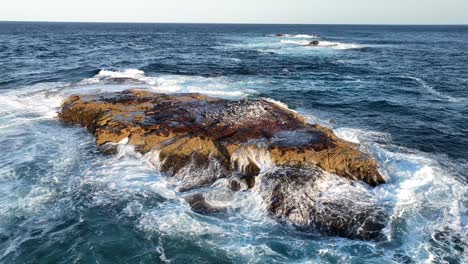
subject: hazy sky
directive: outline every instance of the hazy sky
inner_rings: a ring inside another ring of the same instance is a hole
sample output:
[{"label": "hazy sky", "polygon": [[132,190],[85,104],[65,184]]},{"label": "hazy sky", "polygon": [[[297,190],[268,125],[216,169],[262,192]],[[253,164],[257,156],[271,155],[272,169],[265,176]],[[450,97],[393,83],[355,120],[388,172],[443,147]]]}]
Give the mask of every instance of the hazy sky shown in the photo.
[{"label": "hazy sky", "polygon": [[333,24],[337,23],[346,24],[468,24],[468,0],[268,0],[132,0],[0,0],[0,21],[64,21],[129,22],[195,22],[218,23],[294,23]]}]

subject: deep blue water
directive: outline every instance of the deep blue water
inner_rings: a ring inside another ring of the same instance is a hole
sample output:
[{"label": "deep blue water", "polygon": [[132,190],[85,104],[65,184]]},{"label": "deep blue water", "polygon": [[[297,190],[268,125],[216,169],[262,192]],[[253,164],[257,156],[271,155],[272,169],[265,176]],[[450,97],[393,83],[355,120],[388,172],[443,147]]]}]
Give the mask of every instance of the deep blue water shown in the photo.
[{"label": "deep blue water", "polygon": [[[275,263],[462,263],[467,261],[468,151],[468,26],[356,26],[334,25],[260,25],[25,23],[0,22],[0,263],[145,263],[163,262],[182,263]],[[61,125],[55,117],[63,98],[74,93],[91,93],[136,87],[161,92],[199,92],[224,98],[267,97],[281,102],[316,122],[332,127],[339,136],[354,142],[358,142],[378,160],[389,183],[368,191],[377,199],[392,205],[385,241],[365,241],[306,234],[271,221],[255,198],[255,193],[242,193],[230,198],[220,191],[211,198],[232,208],[223,216],[202,216],[190,211],[171,182],[128,146],[123,146],[118,156],[104,156],[97,151],[92,137],[83,129]],[[310,40],[320,40],[319,47],[305,46]],[[113,77],[128,77],[125,82],[114,82]],[[275,33],[289,34],[275,38]]]}]

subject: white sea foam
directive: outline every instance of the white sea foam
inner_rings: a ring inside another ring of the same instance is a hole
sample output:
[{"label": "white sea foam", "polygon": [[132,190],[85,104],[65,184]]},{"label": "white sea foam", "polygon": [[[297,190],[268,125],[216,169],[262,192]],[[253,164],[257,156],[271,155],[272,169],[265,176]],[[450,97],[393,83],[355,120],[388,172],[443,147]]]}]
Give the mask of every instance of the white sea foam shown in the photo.
[{"label": "white sea foam", "polygon": [[136,69],[126,69],[128,70],[118,71],[102,70],[94,77],[92,78],[98,79],[119,78],[125,78],[140,79],[145,77],[145,75],[144,71]]},{"label": "white sea foam", "polygon": [[316,35],[300,34],[298,34],[296,35],[291,36],[294,38],[318,38],[318,36]]},{"label": "white sea foam", "polygon": [[330,47],[334,49],[344,50],[349,49],[360,49],[365,47],[363,46],[358,44],[350,43],[346,43],[327,41],[320,41],[318,46],[323,47]]},{"label": "white sea foam", "polygon": [[212,96],[226,98],[242,98],[256,92],[250,89],[242,88],[242,83],[231,81],[223,77],[206,77],[196,76],[174,75],[163,75],[147,76],[144,71],[135,69],[128,69],[121,71],[116,71],[102,70],[95,76],[79,82],[79,85],[120,85],[127,88],[133,88],[148,89],[155,92],[166,93],[200,93]]},{"label": "white sea foam", "polygon": [[288,44],[292,44],[304,46],[309,45],[310,41],[306,40],[280,40],[281,43]]},{"label": "white sea foam", "polygon": [[310,45],[310,41],[306,40],[289,40],[285,39],[287,40],[281,40],[280,42],[284,44],[292,44],[301,46],[305,46],[313,48],[330,48],[339,50],[354,49],[359,49],[364,47],[364,46],[356,44],[350,43],[346,43],[327,41],[319,41],[319,44],[315,46],[316,45]]},{"label": "white sea foam", "polygon": [[280,101],[272,99],[273,98],[263,98],[263,99],[272,103],[286,110],[291,111],[295,113],[299,113],[298,112],[292,109],[290,109],[288,105]]},{"label": "white sea foam", "polygon": [[104,160],[99,160],[95,170],[88,171],[82,179],[82,184],[97,186],[104,186],[106,187],[96,193],[94,202],[98,205],[103,205],[115,198],[115,194],[124,197],[132,196],[136,194],[142,194],[149,191],[156,193],[167,199],[175,199],[176,197],[174,190],[168,186],[167,182],[160,173],[155,170],[141,154],[135,151],[134,146],[128,144],[128,139],[124,139],[117,144],[118,153]]},{"label": "white sea foam", "polygon": [[[387,177],[387,184],[381,185],[372,190],[373,196],[382,203],[391,203],[394,207],[390,220],[385,230],[389,240],[398,239],[404,239],[403,250],[412,254],[421,256],[439,254],[438,260],[442,256],[427,244],[423,247],[419,247],[413,243],[429,243],[426,236],[432,236],[447,229],[461,232],[460,237],[466,237],[467,227],[466,209],[463,204],[467,201],[465,197],[468,192],[468,187],[457,180],[457,176],[449,173],[451,166],[458,166],[451,163],[444,157],[433,157],[417,151],[392,146],[390,138],[384,134],[376,132],[370,132],[362,130],[341,128],[336,134],[348,140],[360,143],[366,147],[380,163],[381,169]],[[401,228],[401,221],[412,227],[403,234],[399,233]],[[432,221],[434,216],[438,218],[437,222]],[[456,236],[456,232],[451,234]]]},{"label": "white sea foam", "polygon": [[347,141],[359,144],[363,141],[381,141],[388,142],[391,138],[389,134],[375,131],[367,131],[359,129],[347,128],[338,128],[334,130],[334,131],[337,136]]},{"label": "white sea foam", "polygon": [[262,142],[253,142],[245,145],[241,147],[232,154],[231,158],[231,162],[237,162],[239,167],[240,171],[245,171],[246,167],[252,162],[263,172],[274,168],[274,164],[270,156],[269,151],[266,145]]},{"label": "white sea foam", "polygon": [[[63,99],[59,92],[61,88],[68,84],[62,83],[47,83],[33,86],[28,89],[19,89],[7,91],[0,94],[0,118],[16,118],[27,122],[28,121],[39,118],[51,118],[55,117]],[[1,127],[12,125],[11,119],[10,122],[5,122]]]},{"label": "white sea foam", "polygon": [[[320,37],[316,35],[304,34],[284,34],[280,37],[287,38],[304,38],[302,39],[309,38],[318,38]],[[277,36],[275,35],[270,35],[273,36]]]},{"label": "white sea foam", "polygon": [[188,208],[185,209],[181,208],[168,208],[166,212],[163,207],[158,210],[148,211],[143,214],[138,223],[137,227],[145,232],[152,233],[168,234],[177,237],[189,237],[194,240],[197,237],[207,235],[221,235],[225,231],[219,226],[195,219],[191,214]]},{"label": "white sea foam", "polygon": [[359,144],[360,142],[359,137],[358,139],[358,134],[353,130],[340,128],[334,131],[337,136],[345,140],[350,142]]}]

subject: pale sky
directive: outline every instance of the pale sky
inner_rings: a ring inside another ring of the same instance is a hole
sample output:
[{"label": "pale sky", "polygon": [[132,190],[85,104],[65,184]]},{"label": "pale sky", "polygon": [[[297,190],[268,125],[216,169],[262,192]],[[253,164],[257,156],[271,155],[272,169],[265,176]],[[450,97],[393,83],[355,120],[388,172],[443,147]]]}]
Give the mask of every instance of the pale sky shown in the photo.
[{"label": "pale sky", "polygon": [[268,0],[142,0],[74,0],[0,0],[0,21],[65,21],[88,22],[171,22],[194,23],[288,23],[311,24],[468,24],[468,0]]}]

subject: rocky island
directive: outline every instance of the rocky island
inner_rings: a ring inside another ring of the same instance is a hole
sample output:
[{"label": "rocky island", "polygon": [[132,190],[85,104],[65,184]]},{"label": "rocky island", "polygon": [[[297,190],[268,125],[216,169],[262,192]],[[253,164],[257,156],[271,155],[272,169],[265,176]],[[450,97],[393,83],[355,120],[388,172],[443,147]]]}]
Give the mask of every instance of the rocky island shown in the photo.
[{"label": "rocky island", "polygon": [[[260,193],[269,213],[278,220],[305,230],[319,230],[332,234],[353,238],[368,239],[377,237],[384,226],[387,217],[383,208],[368,197],[356,195],[356,200],[343,199],[339,197],[325,197],[316,182],[336,177],[345,182],[363,182],[372,187],[384,183],[384,178],[379,172],[377,163],[371,156],[360,150],[358,145],[340,139],[329,129],[316,124],[310,124],[299,114],[275,102],[264,99],[249,99],[233,101],[205,96],[200,94],[162,94],[139,90],[128,90],[123,92],[70,96],[63,104],[58,118],[66,123],[84,125],[95,137],[97,143],[103,151],[110,153],[114,151],[117,143],[126,139],[141,153],[154,152],[154,163],[163,172],[180,180],[178,191],[185,192],[208,186],[220,179],[228,179],[230,189],[235,192],[255,189]],[[204,198],[201,192],[185,199],[195,211],[205,213],[224,212],[223,208],[212,207]]]}]

